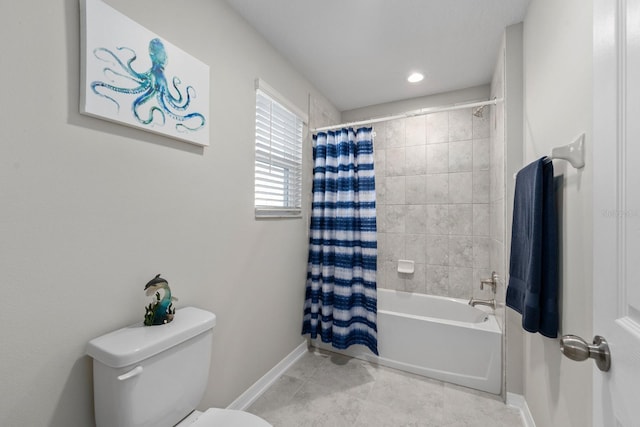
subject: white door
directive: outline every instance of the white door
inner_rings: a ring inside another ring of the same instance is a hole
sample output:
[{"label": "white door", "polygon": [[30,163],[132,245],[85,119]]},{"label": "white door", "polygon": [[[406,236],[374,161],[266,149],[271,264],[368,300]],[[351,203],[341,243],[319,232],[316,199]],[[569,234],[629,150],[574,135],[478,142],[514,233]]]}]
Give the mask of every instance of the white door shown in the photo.
[{"label": "white door", "polygon": [[593,139],[594,203],[594,278],[593,287],[594,309],[594,333],[607,338],[611,353],[611,368],[609,372],[601,372],[594,366],[594,400],[593,427],[640,426],[640,0],[594,0],[594,135]]}]

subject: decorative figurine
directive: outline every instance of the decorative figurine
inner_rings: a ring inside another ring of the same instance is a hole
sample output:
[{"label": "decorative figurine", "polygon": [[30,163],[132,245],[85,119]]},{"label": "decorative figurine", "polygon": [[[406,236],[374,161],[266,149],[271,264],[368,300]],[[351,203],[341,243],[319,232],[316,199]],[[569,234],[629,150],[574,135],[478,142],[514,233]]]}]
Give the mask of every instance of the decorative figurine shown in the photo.
[{"label": "decorative figurine", "polygon": [[[146,296],[152,296],[155,292],[155,300],[147,306],[144,321],[144,325],[148,326],[165,324],[170,322],[174,319],[175,309],[173,306],[172,301],[177,301],[177,298],[171,296],[171,291],[167,281],[158,274],[145,285]],[[161,298],[159,290],[162,289],[164,296]]]}]

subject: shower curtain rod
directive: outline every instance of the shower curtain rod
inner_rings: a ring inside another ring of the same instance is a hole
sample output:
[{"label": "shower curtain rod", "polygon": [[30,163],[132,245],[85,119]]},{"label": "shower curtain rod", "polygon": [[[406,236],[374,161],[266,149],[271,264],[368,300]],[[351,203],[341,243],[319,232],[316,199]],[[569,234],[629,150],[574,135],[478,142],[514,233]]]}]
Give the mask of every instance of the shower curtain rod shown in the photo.
[{"label": "shower curtain rod", "polygon": [[442,107],[432,107],[409,111],[395,115],[384,116],[366,120],[350,122],[329,126],[311,129],[312,133],[340,128],[357,126],[371,124],[391,120],[403,118],[419,116],[438,112],[451,111],[461,109],[479,107],[487,105],[495,105],[499,102],[503,102],[503,98],[495,98],[492,100],[468,103]]}]

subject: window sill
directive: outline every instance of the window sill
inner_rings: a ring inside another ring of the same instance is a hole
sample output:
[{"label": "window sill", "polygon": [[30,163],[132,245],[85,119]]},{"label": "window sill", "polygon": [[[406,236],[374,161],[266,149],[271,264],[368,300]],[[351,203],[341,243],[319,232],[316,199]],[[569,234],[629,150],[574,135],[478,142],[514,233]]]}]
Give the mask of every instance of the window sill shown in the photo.
[{"label": "window sill", "polygon": [[263,208],[255,208],[255,219],[278,219],[291,218],[293,219],[298,218],[302,218],[302,211],[299,209],[285,209]]}]

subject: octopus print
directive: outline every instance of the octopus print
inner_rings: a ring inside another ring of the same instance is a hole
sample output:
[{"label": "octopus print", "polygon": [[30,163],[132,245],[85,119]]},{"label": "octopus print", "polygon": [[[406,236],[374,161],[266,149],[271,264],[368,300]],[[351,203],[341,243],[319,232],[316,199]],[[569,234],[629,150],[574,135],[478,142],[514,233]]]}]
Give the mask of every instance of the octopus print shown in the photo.
[{"label": "octopus print", "polygon": [[166,70],[168,62],[168,56],[162,41],[158,38],[153,38],[149,43],[148,51],[152,66],[147,70],[136,70],[139,61],[136,53],[133,49],[126,47],[117,47],[114,51],[103,47],[94,48],[93,53],[95,57],[106,64],[102,70],[105,81],[94,80],[90,86],[94,94],[114,103],[119,113],[121,108],[122,96],[131,96],[131,113],[137,122],[146,126],[164,126],[169,118],[177,132],[191,132],[196,131],[204,127],[206,120],[204,115],[196,111],[192,111],[192,102],[196,95],[196,91],[192,85],[184,85],[178,76],[173,76],[169,82]]}]

